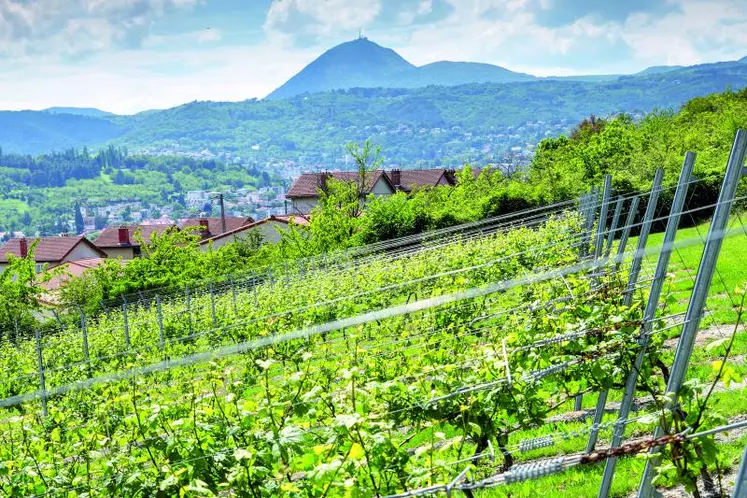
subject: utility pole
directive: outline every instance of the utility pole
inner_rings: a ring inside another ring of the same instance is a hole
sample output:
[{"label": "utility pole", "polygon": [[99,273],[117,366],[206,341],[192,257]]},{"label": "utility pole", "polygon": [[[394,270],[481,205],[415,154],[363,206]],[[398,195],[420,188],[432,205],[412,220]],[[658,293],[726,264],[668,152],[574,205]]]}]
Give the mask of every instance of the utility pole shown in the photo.
[{"label": "utility pole", "polygon": [[219,201],[220,206],[221,222],[221,226],[222,232],[220,233],[224,233],[227,231],[226,224],[225,210],[224,201],[224,194],[221,192],[215,192],[211,194],[211,197],[216,198],[216,196]]}]

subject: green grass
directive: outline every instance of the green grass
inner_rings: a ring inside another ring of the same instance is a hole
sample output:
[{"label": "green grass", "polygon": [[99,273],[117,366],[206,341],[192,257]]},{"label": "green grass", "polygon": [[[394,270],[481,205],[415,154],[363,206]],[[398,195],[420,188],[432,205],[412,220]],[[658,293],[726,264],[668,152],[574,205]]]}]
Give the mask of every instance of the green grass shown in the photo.
[{"label": "green grass", "polygon": [[[738,302],[735,290],[737,286],[744,288],[747,281],[747,265],[744,260],[747,237],[741,225],[742,214],[735,214],[731,217],[729,236],[724,238],[706,305],[707,311],[701,326],[709,326],[736,323],[736,311],[735,306]],[[706,239],[710,223],[705,223],[698,226],[679,230],[675,241],[686,245],[680,247],[676,247],[671,255],[669,269],[670,276],[665,287],[665,294],[673,296],[675,300],[668,305],[668,313],[681,313],[686,311],[704,247],[701,239]],[[664,233],[650,234],[646,248],[662,247]],[[656,264],[657,254],[647,256],[652,267]],[[637,238],[632,238],[628,249],[636,247]]]}]

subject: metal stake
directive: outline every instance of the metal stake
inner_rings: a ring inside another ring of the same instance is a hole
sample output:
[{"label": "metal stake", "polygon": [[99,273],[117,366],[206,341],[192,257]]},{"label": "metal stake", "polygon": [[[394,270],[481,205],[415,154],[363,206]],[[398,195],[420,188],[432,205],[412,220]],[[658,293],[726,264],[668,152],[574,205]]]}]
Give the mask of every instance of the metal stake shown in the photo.
[{"label": "metal stake", "polygon": [[628,214],[618,248],[616,259],[615,271],[618,271],[623,259],[629,237],[630,232],[636,217],[638,208],[640,201],[640,196],[635,196],[631,201]]},{"label": "metal stake", "polygon": [[[671,403],[676,404],[678,396],[683,384],[708,293],[712,280],[737,188],[744,166],[747,153],[747,131],[739,129],[731,151],[720,193],[708,233],[699,267],[685,317],[682,332],[677,348],[666,391],[670,396]],[[653,491],[652,481],[655,468],[658,464],[658,457],[647,461],[638,494],[639,498],[649,498]],[[664,428],[659,424],[654,435],[659,436],[664,433]],[[661,449],[652,447],[650,454],[657,454]]]},{"label": "metal stake", "polygon": [[217,320],[216,311],[215,298],[213,289],[213,285],[212,281],[210,282],[209,283],[209,290],[211,306],[211,312],[213,327],[217,327]]},{"label": "metal stake", "polygon": [[[594,260],[596,261],[601,257],[604,243],[604,233],[606,229],[606,224],[609,204],[611,193],[612,178],[611,175],[605,175],[604,182],[604,188],[602,197],[602,201],[599,220],[597,226],[597,231],[595,241],[595,245]],[[580,394],[575,397],[574,404],[574,411],[581,411],[583,407],[583,395]],[[595,269],[596,274],[600,269]]]},{"label": "metal stake", "polygon": [[237,294],[233,277],[233,275],[229,275],[229,278],[231,287],[232,297],[233,307],[234,313],[237,313]]},{"label": "metal stake", "polygon": [[614,240],[616,232],[618,228],[620,218],[624,201],[623,196],[618,196],[612,222],[609,233],[607,238],[606,247],[604,253],[604,257],[608,258],[610,254]]},{"label": "metal stake", "polygon": [[637,247],[631,267],[625,295],[625,304],[629,306],[632,301],[632,295],[637,282],[641,267],[645,248],[652,224],[661,188],[663,177],[663,169],[658,169],[655,174],[654,185],[652,189],[639,236]]},{"label": "metal stake", "polygon": [[88,364],[90,370],[90,363],[88,341],[85,314],[81,307],[79,307],[80,317],[80,325],[82,334],[83,348],[85,362]]},{"label": "metal stake", "polygon": [[738,473],[732,498],[743,498],[747,497],[747,445],[741,461]]},{"label": "metal stake", "polygon": [[[620,407],[618,415],[618,421],[615,427],[611,444],[611,448],[617,448],[621,445],[625,430],[625,422],[630,412],[634,399],[638,377],[647,353],[647,348],[650,341],[650,335],[656,315],[660,296],[665,282],[668,265],[686,197],[696,157],[693,153],[687,152],[669,215],[663,242],[643,317],[642,331],[640,342],[640,349],[626,383],[626,389]],[[616,465],[617,458],[608,458],[606,464],[598,497],[606,498],[609,494]]]},{"label": "metal stake", "polygon": [[[624,303],[627,307],[631,304],[633,295],[632,289],[637,282],[645,247],[657,204],[663,178],[663,169],[656,170],[651,192],[649,196],[649,200],[644,218],[636,252],[633,259],[627,285],[627,290],[624,299]],[[599,393],[594,419],[587,446],[587,453],[594,450],[598,436],[598,429],[603,417],[608,393],[608,389]],[[639,197],[634,197],[631,206],[618,250],[617,267],[620,266],[639,201]]]},{"label": "metal stake", "polygon": [[40,386],[41,395],[42,411],[44,417],[48,416],[46,386],[44,374],[43,361],[42,346],[40,334],[38,328],[35,328],[35,335],[37,355]]},{"label": "metal stake", "polygon": [[159,329],[159,333],[160,349],[163,351],[165,347],[165,338],[162,311],[160,296],[156,295],[157,318]]},{"label": "metal stake", "polygon": [[188,331],[189,329],[190,335],[192,332],[192,327],[191,304],[191,297],[189,291],[189,287],[185,286],[186,307],[187,315]]},{"label": "metal stake", "polygon": [[127,302],[125,301],[122,305],[123,320],[124,326],[124,337],[125,341],[126,349],[130,349],[130,338],[128,321],[127,308]]},{"label": "metal stake", "polygon": [[605,175],[604,182],[604,187],[601,207],[595,243],[595,259],[599,259],[603,253],[604,239],[604,233],[606,229],[607,218],[612,186],[611,185],[612,179],[611,175]]}]

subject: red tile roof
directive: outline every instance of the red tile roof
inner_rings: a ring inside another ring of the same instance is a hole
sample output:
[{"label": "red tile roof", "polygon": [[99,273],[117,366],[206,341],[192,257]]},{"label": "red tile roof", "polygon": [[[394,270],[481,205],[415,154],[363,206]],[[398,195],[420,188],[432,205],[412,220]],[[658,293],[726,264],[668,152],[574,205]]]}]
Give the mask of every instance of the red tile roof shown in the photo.
[{"label": "red tile roof", "polygon": [[266,223],[273,221],[285,224],[289,224],[291,220],[298,225],[303,225],[305,226],[309,224],[309,220],[301,216],[293,215],[278,216],[273,215],[257,222],[256,222],[239,227],[221,234],[215,235],[205,239],[200,242],[201,245],[230,236],[249,230]]},{"label": "red tile roof", "polygon": [[[318,173],[304,173],[298,177],[286,195],[287,198],[300,198],[309,197],[314,198],[319,196],[318,191],[322,182],[322,175],[326,174],[338,181],[345,182],[359,182],[359,172],[346,172],[334,171],[336,172]],[[370,193],[383,174],[383,176],[386,182],[394,189],[389,179],[382,170],[377,170],[366,176],[366,184],[363,192],[365,196]]]},{"label": "red tile roof", "polygon": [[[187,227],[200,227],[201,220],[206,219],[208,222],[208,234],[207,238],[223,233],[222,226],[222,222],[220,217],[213,217],[209,218],[196,218],[185,220],[181,223],[182,228]],[[245,226],[254,222],[254,219],[250,217],[226,217],[226,232]]]},{"label": "red tile roof", "polygon": [[453,185],[449,175],[446,175],[447,169],[429,169],[425,170],[399,170],[400,179],[398,184],[394,180],[396,176],[396,171],[388,171],[387,175],[392,183],[400,190],[407,192],[417,188],[421,188],[434,187],[442,183],[442,177],[444,184]]},{"label": "red tile roof", "polygon": [[296,224],[302,226],[307,226],[311,223],[307,216],[299,215],[272,215],[270,218],[283,223],[289,223],[292,221]]},{"label": "red tile roof", "polygon": [[140,246],[135,237],[135,233],[139,230],[140,234],[144,241],[149,242],[155,233],[160,234],[177,226],[173,224],[156,224],[152,225],[127,226],[130,244],[119,244],[119,226],[105,228],[99,235],[95,241],[95,245],[100,248],[135,247]]},{"label": "red tile roof", "polygon": [[46,270],[53,275],[48,281],[40,285],[48,291],[57,289],[65,285],[71,277],[80,277],[89,270],[99,267],[106,261],[115,261],[122,265],[128,262],[120,259],[93,258],[89,259],[81,260],[67,262],[53,269]]},{"label": "red tile roof", "polygon": [[[26,240],[29,248],[37,241],[34,257],[35,261],[39,263],[56,263],[62,261],[69,254],[80,244],[87,245],[102,257],[106,257],[106,254],[85,238],[81,236],[70,237],[65,236],[51,237],[31,238]],[[20,244],[21,239],[12,239],[0,248],[0,263],[8,263],[8,253],[18,257],[21,256]]]}]

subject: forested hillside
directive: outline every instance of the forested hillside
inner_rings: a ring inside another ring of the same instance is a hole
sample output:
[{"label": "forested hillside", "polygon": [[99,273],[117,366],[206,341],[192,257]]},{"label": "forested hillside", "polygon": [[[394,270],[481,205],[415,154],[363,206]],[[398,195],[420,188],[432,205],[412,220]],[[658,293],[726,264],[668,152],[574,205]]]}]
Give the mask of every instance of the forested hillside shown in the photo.
[{"label": "forested hillside", "polygon": [[567,132],[577,123],[591,114],[606,116],[625,112],[638,117],[657,108],[677,108],[691,98],[731,88],[738,89],[747,85],[747,65],[735,62],[697,66],[664,73],[625,77],[596,83],[570,80],[546,80],[502,84],[492,83],[413,89],[351,89],[271,101],[217,102],[194,102],[163,111],[153,111],[127,117],[93,118],[42,113],[0,113],[0,145],[8,152],[43,152],[87,145],[91,147],[109,143],[152,154],[218,153],[228,152],[266,164],[279,164],[289,161],[305,169],[317,167],[338,168],[344,164],[345,143],[370,139],[383,146],[388,163],[408,167],[443,164],[457,167],[467,161],[482,164],[499,161],[514,147],[522,157],[529,157],[532,146],[544,138]]},{"label": "forested hillside", "polygon": [[[221,161],[192,159],[187,157],[161,156],[156,157],[129,154],[126,150],[111,146],[99,151],[70,149],[63,152],[35,156],[3,153],[0,148],[0,183],[3,187],[0,193],[0,232],[24,231],[28,233],[55,234],[68,231],[77,205],[82,203],[91,208],[103,207],[125,201],[139,203],[144,210],[153,204],[153,213],[158,214],[158,207],[168,206],[178,218],[185,211],[185,195],[188,191],[204,189],[225,190],[242,188],[257,189],[281,181],[252,166],[246,167]],[[102,228],[107,219],[96,220],[97,228]]]}]

